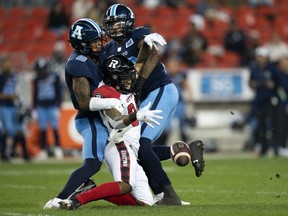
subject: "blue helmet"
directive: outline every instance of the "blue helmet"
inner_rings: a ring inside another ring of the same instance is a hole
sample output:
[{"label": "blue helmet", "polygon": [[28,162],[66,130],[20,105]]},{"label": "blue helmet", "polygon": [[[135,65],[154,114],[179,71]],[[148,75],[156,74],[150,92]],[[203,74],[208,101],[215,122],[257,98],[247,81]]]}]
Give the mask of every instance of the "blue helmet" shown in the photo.
[{"label": "blue helmet", "polygon": [[[109,37],[116,41],[120,41],[126,38],[127,34],[128,34],[132,31],[134,27],[135,17],[133,11],[128,7],[122,4],[114,4],[108,8],[104,16],[103,21],[103,27],[107,33]],[[120,30],[116,32],[115,29],[114,25],[117,25]]]},{"label": "blue helmet", "polygon": [[69,31],[69,39],[68,39],[72,47],[76,50],[84,54],[89,55],[96,55],[100,53],[101,52],[94,52],[91,48],[91,42],[97,41],[98,40],[102,41],[104,37],[104,32],[98,23],[88,18],[81,18],[73,23]]},{"label": "blue helmet", "polygon": [[134,63],[131,61],[126,57],[122,55],[113,55],[104,60],[103,65],[103,79],[105,83],[115,88],[119,91],[123,93],[131,93],[136,81],[136,70],[134,67]]}]

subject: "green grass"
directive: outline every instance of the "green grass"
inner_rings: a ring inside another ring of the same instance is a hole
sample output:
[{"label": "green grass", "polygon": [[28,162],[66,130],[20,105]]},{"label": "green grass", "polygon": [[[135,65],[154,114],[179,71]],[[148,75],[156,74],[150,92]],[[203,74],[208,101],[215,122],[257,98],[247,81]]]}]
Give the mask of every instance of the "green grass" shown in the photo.
[{"label": "green grass", "polygon": [[[5,215],[20,216],[25,215],[29,216],[52,215],[77,215],[86,216],[93,215],[100,216],[155,215],[159,216],[166,215],[174,216],[175,215],[185,216],[198,215],[219,215],[223,216],[240,215],[287,215],[288,207],[288,158],[236,158],[216,159],[208,155],[206,158],[206,168],[203,176],[197,178],[194,174],[194,170],[191,165],[184,167],[178,167],[170,161],[163,162],[164,168],[169,176],[176,191],[183,200],[191,202],[191,206],[170,206],[136,207],[118,207],[104,201],[93,202],[81,207],[75,211],[57,210],[43,210],[42,207],[47,201],[57,195],[73,170],[78,167],[81,163],[68,161],[64,162],[33,162],[29,164],[15,163],[17,164],[0,164],[0,215]],[[97,184],[112,180],[110,175],[103,165],[101,172],[93,177]]]}]

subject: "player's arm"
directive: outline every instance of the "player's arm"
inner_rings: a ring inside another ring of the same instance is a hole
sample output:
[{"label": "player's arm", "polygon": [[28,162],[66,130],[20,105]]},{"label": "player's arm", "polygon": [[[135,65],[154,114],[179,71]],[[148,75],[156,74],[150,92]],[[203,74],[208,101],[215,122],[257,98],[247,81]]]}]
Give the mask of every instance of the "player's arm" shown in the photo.
[{"label": "player's arm", "polygon": [[142,87],[144,84],[146,80],[150,75],[156,66],[160,59],[161,55],[159,50],[155,43],[156,42],[161,45],[166,45],[166,42],[162,36],[156,33],[153,33],[148,35],[142,40],[138,43],[138,47],[140,50],[137,57],[137,60],[134,66],[138,73],[138,78],[133,90],[137,99],[139,98],[141,91]]},{"label": "player's arm", "polygon": [[88,79],[84,77],[73,77],[73,90],[76,98],[81,110],[93,111],[97,111],[105,109],[110,109],[119,106],[120,102],[118,99],[112,98],[101,98],[91,97],[90,94],[90,87]]},{"label": "player's arm", "polygon": [[153,127],[151,128],[155,127],[150,123],[153,123],[159,125],[160,123],[155,120],[155,118],[162,119],[163,119],[163,117],[156,114],[163,112],[161,111],[163,110],[149,110],[151,103],[148,103],[148,105],[135,112],[133,112],[128,115],[123,115],[116,109],[115,108],[106,110],[106,114],[110,119],[109,118],[109,123],[111,124],[114,129],[121,129],[127,126],[136,121],[142,121],[148,124],[148,126]]},{"label": "player's arm", "polygon": [[137,59],[135,66],[136,71],[137,69],[138,75],[138,76],[143,78],[146,79],[147,79],[159,61],[161,56],[160,52],[156,45],[153,42],[151,48],[146,42],[145,44],[144,40],[141,40],[139,43],[140,46],[140,50],[138,54]]}]

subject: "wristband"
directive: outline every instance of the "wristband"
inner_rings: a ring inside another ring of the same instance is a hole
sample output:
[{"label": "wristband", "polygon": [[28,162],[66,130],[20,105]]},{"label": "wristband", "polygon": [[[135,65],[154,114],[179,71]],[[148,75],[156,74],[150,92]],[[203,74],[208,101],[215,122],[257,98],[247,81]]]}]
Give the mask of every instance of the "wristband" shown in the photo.
[{"label": "wristband", "polygon": [[134,112],[130,114],[129,113],[128,119],[131,121],[129,122],[133,122],[137,120],[137,114],[138,113]]}]

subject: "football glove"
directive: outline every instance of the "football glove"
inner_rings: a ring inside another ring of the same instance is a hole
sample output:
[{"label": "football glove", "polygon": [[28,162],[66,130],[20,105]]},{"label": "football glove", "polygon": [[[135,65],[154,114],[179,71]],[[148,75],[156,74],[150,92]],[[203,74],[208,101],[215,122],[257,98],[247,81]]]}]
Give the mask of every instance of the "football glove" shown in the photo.
[{"label": "football glove", "polygon": [[145,35],[144,42],[151,48],[153,44],[153,42],[156,42],[162,46],[166,45],[168,43],[165,40],[160,34],[156,33],[152,33],[150,34],[146,36]]},{"label": "football glove", "polygon": [[110,140],[116,143],[119,143],[123,141],[123,135],[131,128],[133,127],[130,125],[122,129],[112,129],[112,131],[110,133]]},{"label": "football glove", "polygon": [[142,121],[146,123],[146,124],[152,128],[154,128],[154,126],[150,123],[153,123],[157,125],[161,125],[160,124],[159,122],[155,120],[155,118],[159,119],[163,119],[163,117],[156,114],[161,113],[162,113],[162,110],[149,110],[150,106],[151,106],[151,102],[149,102],[146,106],[138,110],[136,116],[138,121]]}]

